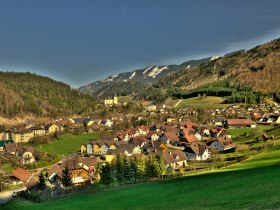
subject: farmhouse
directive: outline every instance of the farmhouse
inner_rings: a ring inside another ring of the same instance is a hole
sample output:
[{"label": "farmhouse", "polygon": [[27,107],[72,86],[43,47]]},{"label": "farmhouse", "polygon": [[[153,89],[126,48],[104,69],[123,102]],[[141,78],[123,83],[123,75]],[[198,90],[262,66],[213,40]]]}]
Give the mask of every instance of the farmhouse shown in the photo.
[{"label": "farmhouse", "polygon": [[33,178],[29,172],[24,169],[20,168],[16,168],[9,176],[12,181],[14,185],[19,184],[23,184],[25,185],[27,189],[29,189],[33,188],[37,186],[38,182],[35,178]]},{"label": "farmhouse", "polygon": [[226,122],[226,127],[231,128],[236,128],[249,127],[254,128],[256,127],[256,123],[250,119],[227,119]]}]

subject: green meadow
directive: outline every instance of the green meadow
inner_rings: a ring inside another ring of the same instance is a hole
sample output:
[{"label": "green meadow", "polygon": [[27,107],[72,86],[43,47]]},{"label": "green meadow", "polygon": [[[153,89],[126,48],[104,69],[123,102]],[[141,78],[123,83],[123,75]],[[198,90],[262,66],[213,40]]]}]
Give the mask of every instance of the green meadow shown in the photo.
[{"label": "green meadow", "polygon": [[48,144],[42,144],[35,147],[38,150],[52,154],[59,155],[59,156],[71,154],[80,150],[80,146],[84,143],[87,143],[90,139],[95,140],[101,137],[103,133],[99,132],[95,132],[97,133],[87,133],[78,135],[68,134],[63,135],[53,142]]},{"label": "green meadow", "polygon": [[276,209],[280,208],[280,193],[279,195],[280,181],[279,177],[280,171],[280,127],[269,129],[268,134],[275,135],[274,144],[267,150],[260,152],[244,161],[225,168],[202,174],[148,183],[139,184],[112,190],[95,193],[93,188],[92,192],[86,193],[74,194],[65,198],[38,204],[23,200],[15,200],[5,205],[1,206],[4,209],[11,209],[15,210],[20,209],[49,209],[47,210],[56,209]]},{"label": "green meadow", "polygon": [[[201,108],[215,109],[220,108],[224,108],[229,106],[232,104],[223,104],[224,100],[222,97],[210,96],[205,97],[207,98],[199,99],[198,97],[194,97],[186,99],[182,99],[181,103],[176,107],[179,108],[184,108],[188,107]],[[178,101],[179,100],[175,101],[178,102]],[[174,104],[176,104],[175,102]]]}]

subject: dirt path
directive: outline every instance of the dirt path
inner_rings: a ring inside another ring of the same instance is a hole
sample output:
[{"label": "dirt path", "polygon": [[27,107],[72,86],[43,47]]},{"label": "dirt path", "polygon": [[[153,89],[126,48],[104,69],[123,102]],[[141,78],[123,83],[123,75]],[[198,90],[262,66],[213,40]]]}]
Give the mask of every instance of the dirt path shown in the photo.
[{"label": "dirt path", "polygon": [[12,196],[14,192],[16,192],[21,191],[26,189],[26,187],[22,187],[22,188],[15,189],[13,190],[5,191],[0,193],[0,204],[2,204],[6,203],[12,199]]},{"label": "dirt path", "polygon": [[181,99],[173,106],[176,107],[180,104],[182,100]]}]

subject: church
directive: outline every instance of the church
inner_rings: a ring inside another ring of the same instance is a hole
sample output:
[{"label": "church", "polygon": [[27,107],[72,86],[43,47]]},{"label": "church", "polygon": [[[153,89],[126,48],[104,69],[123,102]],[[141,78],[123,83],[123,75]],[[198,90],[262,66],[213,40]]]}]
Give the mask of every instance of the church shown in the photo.
[{"label": "church", "polygon": [[114,99],[105,99],[104,102],[105,106],[111,106],[119,104],[118,103],[118,98],[116,94],[115,94],[113,98]]}]

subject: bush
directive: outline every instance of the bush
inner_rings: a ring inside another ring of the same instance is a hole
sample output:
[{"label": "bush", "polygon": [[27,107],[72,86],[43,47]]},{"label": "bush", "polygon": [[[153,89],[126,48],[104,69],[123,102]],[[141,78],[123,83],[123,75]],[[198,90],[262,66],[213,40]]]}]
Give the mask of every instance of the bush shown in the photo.
[{"label": "bush", "polygon": [[49,136],[35,136],[37,137],[32,137],[29,142],[29,144],[33,145],[33,146],[41,144],[46,144],[50,143],[53,139]]}]

